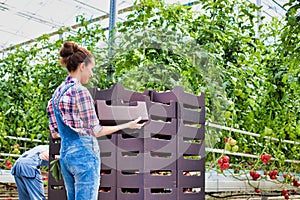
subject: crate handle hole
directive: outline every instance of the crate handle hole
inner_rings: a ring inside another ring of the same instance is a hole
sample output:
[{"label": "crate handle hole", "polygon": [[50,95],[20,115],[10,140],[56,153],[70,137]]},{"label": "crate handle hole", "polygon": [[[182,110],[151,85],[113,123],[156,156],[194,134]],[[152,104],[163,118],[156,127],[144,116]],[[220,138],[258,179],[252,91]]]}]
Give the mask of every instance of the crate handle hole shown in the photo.
[{"label": "crate handle hole", "polygon": [[126,194],[135,193],[139,193],[139,188],[121,188],[122,193],[128,193]]},{"label": "crate handle hole", "polygon": [[128,170],[130,169],[126,170],[122,170],[121,173],[121,174],[126,175],[138,175],[139,174],[139,170],[137,169]]},{"label": "crate handle hole", "polygon": [[123,157],[129,157],[138,156],[139,152],[140,151],[131,151],[127,152],[123,152],[121,153]]},{"label": "crate handle hole", "polygon": [[187,143],[193,143],[200,144],[201,143],[201,139],[197,139],[193,138],[183,137],[183,141]]},{"label": "crate handle hole", "polygon": [[155,121],[159,121],[169,123],[173,120],[171,119],[173,118],[163,117],[152,115],[150,115],[150,118]]},{"label": "crate handle hole", "polygon": [[105,169],[107,170],[102,169],[100,173],[102,175],[112,174],[111,173],[111,169]]},{"label": "crate handle hole", "polygon": [[170,188],[152,188],[151,191],[151,193],[158,194],[164,194],[165,192],[165,194],[173,192],[172,191],[172,189]]},{"label": "crate handle hole", "polygon": [[201,176],[201,172],[199,171],[183,171],[183,175],[186,176]]},{"label": "crate handle hole", "polygon": [[127,139],[138,138],[139,134],[140,133],[134,133],[130,134],[122,134],[122,138],[125,139]]},{"label": "crate handle hole", "polygon": [[111,157],[111,152],[100,152],[100,157]]},{"label": "crate handle hole", "polygon": [[64,186],[58,185],[51,185],[51,189],[56,190],[63,190],[64,188]]},{"label": "crate handle hole", "polygon": [[152,139],[165,140],[171,140],[172,138],[172,136],[170,135],[158,134],[152,133],[151,136]]},{"label": "crate handle hole", "polygon": [[172,171],[170,170],[150,170],[151,177],[152,176],[171,176],[172,175]]},{"label": "crate handle hole", "polygon": [[171,157],[171,153],[159,152],[152,152],[150,153],[152,157],[157,158],[170,158]]},{"label": "crate handle hole", "polygon": [[197,128],[201,128],[201,124],[198,123],[185,120],[183,120],[183,125],[185,126]]},{"label": "crate handle hole", "polygon": [[188,194],[193,193],[191,194],[200,193],[201,192],[201,188],[183,188],[183,193]]},{"label": "crate handle hole", "polygon": [[99,192],[104,193],[106,193],[111,192],[111,187],[99,187]]},{"label": "crate handle hole", "polygon": [[196,155],[198,154],[194,155],[196,154],[183,154],[183,158],[189,160],[201,160],[201,155]]}]

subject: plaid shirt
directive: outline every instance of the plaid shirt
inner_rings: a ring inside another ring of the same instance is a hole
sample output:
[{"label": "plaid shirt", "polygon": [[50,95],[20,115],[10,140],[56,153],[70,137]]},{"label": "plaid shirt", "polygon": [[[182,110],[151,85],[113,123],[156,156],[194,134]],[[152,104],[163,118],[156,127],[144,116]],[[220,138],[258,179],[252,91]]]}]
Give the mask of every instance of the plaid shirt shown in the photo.
[{"label": "plaid shirt", "polygon": [[[100,132],[102,128],[97,117],[94,105],[94,102],[88,90],[83,86],[81,84],[77,79],[68,76],[64,82],[57,88],[54,94],[54,103],[56,103],[58,97],[62,90],[67,84],[76,83],[73,87],[69,88],[63,95],[58,105],[63,118],[64,123],[70,127],[74,130],[80,135],[84,135],[95,136],[96,133]],[[52,98],[48,101],[47,111],[48,117],[50,121],[49,123],[50,133],[58,133],[58,128],[54,112],[52,105]]]}]

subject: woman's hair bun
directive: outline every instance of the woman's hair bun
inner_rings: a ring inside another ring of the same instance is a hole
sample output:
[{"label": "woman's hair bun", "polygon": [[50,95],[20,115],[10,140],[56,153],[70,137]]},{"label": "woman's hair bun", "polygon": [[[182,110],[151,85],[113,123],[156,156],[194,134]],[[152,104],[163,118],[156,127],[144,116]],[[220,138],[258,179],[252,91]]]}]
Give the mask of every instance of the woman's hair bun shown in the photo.
[{"label": "woman's hair bun", "polygon": [[79,50],[79,46],[76,44],[72,42],[65,42],[63,45],[63,46],[60,51],[60,55],[63,59],[64,58],[68,57],[75,53]]},{"label": "woman's hair bun", "polygon": [[93,55],[86,49],[82,47],[81,47],[74,43],[69,41],[70,42],[65,42],[59,53],[61,57],[60,60],[60,64],[68,69],[69,72],[76,71],[77,68],[79,64],[84,62],[86,65],[92,62],[93,60]]}]

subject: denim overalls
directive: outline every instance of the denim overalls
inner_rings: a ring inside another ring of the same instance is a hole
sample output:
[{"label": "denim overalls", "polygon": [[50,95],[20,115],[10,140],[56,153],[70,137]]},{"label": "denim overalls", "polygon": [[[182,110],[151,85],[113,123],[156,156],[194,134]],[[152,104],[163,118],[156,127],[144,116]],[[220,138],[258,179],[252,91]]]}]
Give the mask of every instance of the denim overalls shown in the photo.
[{"label": "denim overalls", "polygon": [[49,145],[39,145],[25,152],[21,157],[17,159],[11,171],[12,175],[14,175],[14,178],[17,185],[19,198],[21,200],[46,200],[44,193],[44,186],[40,169],[39,170],[40,166],[48,166],[49,161],[42,160],[39,156],[41,152],[49,150]]},{"label": "denim overalls", "polygon": [[100,152],[98,144],[96,137],[88,136],[81,136],[75,131],[68,126],[63,122],[62,116],[58,108],[58,104],[62,96],[68,89],[74,85],[74,83],[65,86],[59,95],[56,104],[54,104],[54,96],[53,94],[52,102],[53,108],[55,115],[61,140],[60,158],[61,172],[63,177],[67,192],[68,200],[98,200],[98,193],[100,182]]}]

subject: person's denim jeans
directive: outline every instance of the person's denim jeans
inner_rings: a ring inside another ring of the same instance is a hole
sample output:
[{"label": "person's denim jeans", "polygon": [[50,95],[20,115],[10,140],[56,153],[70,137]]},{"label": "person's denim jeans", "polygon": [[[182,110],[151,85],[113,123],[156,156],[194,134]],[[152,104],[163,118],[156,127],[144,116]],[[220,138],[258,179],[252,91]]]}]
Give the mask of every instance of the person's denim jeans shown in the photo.
[{"label": "person's denim jeans", "polygon": [[19,199],[22,200],[46,200],[45,196],[44,195],[44,188],[41,174],[37,172],[36,175],[37,176],[33,178],[29,178],[19,175],[14,175],[14,177],[18,190]]},{"label": "person's denim jeans", "polygon": [[97,150],[98,144],[96,138],[91,137],[87,136],[81,136],[80,139],[81,142],[71,143],[67,146],[62,147],[62,151],[60,159],[61,170],[67,192],[68,200],[81,200],[85,199],[92,200],[98,200],[98,193],[100,182],[100,156],[99,147]]}]

